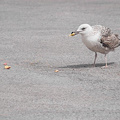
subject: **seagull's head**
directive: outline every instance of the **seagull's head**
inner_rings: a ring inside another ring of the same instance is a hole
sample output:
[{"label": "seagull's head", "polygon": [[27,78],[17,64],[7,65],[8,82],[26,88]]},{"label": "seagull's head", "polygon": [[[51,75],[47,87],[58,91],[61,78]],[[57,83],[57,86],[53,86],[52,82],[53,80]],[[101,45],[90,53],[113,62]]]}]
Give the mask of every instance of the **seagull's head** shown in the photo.
[{"label": "seagull's head", "polygon": [[76,31],[71,33],[69,36],[73,36],[78,34],[85,35],[90,34],[88,33],[92,31],[92,27],[88,24],[81,24]]}]

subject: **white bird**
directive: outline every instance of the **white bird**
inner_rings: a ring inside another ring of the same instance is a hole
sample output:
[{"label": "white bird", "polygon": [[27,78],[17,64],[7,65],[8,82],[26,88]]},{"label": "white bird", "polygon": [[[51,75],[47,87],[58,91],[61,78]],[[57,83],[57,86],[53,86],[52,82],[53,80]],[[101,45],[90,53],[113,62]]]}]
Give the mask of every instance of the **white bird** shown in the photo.
[{"label": "white bird", "polygon": [[107,64],[107,59],[106,54],[110,52],[111,51],[113,51],[116,47],[120,46],[120,39],[119,39],[117,34],[113,34],[110,29],[110,28],[105,27],[100,25],[91,26],[88,24],[83,24],[79,26],[77,30],[71,33],[70,36],[75,36],[73,35],[81,34],[82,38],[82,42],[86,45],[87,48],[94,52],[95,52],[94,67],[95,65],[97,56],[97,52],[104,54],[105,54],[105,61],[106,65],[104,66],[105,68],[109,66]]}]

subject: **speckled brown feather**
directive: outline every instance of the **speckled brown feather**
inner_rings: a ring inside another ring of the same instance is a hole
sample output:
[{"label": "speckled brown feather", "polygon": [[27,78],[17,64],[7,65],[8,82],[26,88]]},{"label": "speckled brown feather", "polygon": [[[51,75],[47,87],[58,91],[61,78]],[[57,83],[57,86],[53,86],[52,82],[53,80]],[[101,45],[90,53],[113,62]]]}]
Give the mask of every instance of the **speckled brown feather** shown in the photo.
[{"label": "speckled brown feather", "polygon": [[106,36],[106,37],[112,34],[112,33],[111,29],[104,26],[98,25],[94,25],[96,26],[92,26],[95,32],[96,31],[100,31],[101,35],[102,36]]},{"label": "speckled brown feather", "polygon": [[101,39],[101,42],[104,47],[109,47],[107,48],[113,49],[119,46],[120,46],[120,39],[119,39],[117,34],[111,34],[107,36],[105,36],[103,35]]}]

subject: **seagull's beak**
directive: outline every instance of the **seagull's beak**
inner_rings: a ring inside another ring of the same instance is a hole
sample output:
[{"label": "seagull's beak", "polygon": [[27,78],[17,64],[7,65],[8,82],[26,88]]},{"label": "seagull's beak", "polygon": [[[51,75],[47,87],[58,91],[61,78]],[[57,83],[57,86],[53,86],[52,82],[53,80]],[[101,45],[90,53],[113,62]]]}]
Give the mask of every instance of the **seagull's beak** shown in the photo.
[{"label": "seagull's beak", "polygon": [[72,33],[68,35],[70,36],[74,36],[80,33],[77,31],[73,32],[70,32]]}]

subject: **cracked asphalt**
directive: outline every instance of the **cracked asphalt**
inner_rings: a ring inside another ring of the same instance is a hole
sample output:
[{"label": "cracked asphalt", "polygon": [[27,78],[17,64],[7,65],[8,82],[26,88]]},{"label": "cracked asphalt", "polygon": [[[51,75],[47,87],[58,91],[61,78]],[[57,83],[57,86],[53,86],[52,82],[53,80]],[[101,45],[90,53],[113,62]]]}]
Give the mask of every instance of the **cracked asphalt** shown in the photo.
[{"label": "cracked asphalt", "polygon": [[[81,0],[16,0],[1,0],[0,3],[0,120],[120,120],[120,50],[119,46],[115,51],[108,54],[108,61],[109,67],[106,69],[100,69],[105,64],[104,55],[98,53],[97,63],[95,68],[92,66],[94,58],[94,53],[87,49],[82,42],[80,35],[73,37],[68,36],[71,32],[77,29],[80,24],[85,23],[92,25],[100,24],[111,28],[114,33],[120,34],[120,0]],[[4,68],[4,62],[11,66],[9,70]],[[58,69],[58,73],[54,71]]]}]

